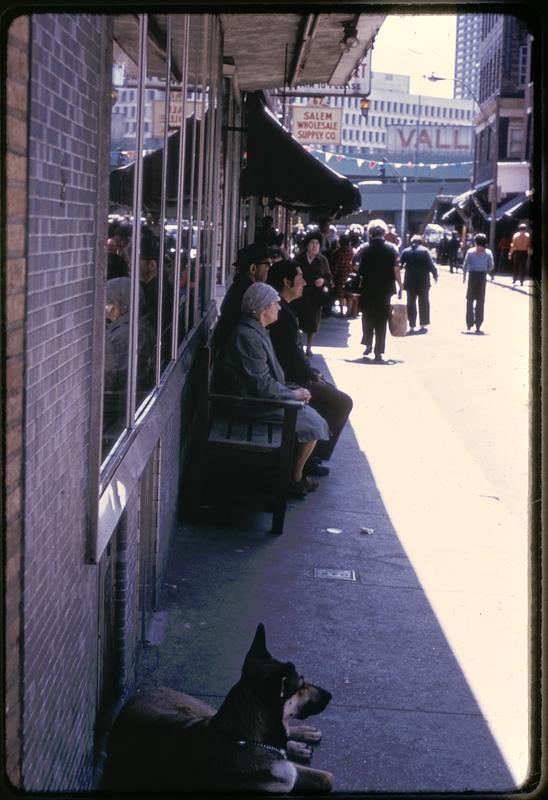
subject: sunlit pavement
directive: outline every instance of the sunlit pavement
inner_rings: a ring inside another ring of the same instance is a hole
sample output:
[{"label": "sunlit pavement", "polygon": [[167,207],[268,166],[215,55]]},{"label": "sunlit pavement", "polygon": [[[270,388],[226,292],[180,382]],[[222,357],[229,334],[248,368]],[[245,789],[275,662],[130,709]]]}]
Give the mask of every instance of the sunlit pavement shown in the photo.
[{"label": "sunlit pavement", "polygon": [[[440,282],[431,289],[432,323],[428,333],[399,339],[388,336],[386,358],[395,363],[385,365],[348,363],[362,355],[360,320],[351,321],[347,351],[317,346],[337,384],[358,399],[351,420],[357,440],[366,455],[392,523],[480,707],[518,785],[525,779],[528,767],[528,531],[529,314],[531,285],[526,284],[522,291],[511,290],[509,277],[496,278],[487,287],[484,335],[466,334],[463,274],[440,269]],[[342,320],[328,319],[329,327],[348,324]]]},{"label": "sunlit pavement", "polygon": [[361,320],[323,319],[313,361],[354,397],[354,409],[330,462],[331,471],[311,497],[290,502],[283,536],[269,534],[270,515],[232,515],[227,508],[196,525],[185,524],[173,541],[166,581],[139,668],[139,686],[166,685],[191,693],[217,707],[237,678],[257,622],[265,622],[270,651],[281,660],[292,660],[308,679],[330,690],[334,698],[317,721],[324,734],[311,765],[334,772],[336,792],[483,792],[512,790],[525,779],[528,769],[528,628],[527,523],[528,325],[529,291],[512,290],[505,284],[488,285],[484,337],[465,334],[463,276],[441,271],[439,284],[432,289],[432,324],[430,333],[399,339],[388,337],[386,356],[395,363],[379,365],[362,361]]}]

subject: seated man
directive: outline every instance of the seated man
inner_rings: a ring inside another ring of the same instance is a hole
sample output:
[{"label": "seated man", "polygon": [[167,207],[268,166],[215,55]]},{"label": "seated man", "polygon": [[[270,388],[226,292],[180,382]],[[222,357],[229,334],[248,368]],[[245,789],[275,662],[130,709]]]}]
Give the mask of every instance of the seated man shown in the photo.
[{"label": "seated man", "polygon": [[[266,328],[276,320],[280,309],[278,295],[272,287],[262,282],[258,282],[251,285],[243,295],[240,321],[232,332],[220,358],[222,369],[217,371],[216,390],[228,394],[278,400],[301,400],[308,404],[311,394],[306,388],[287,383],[282,369],[276,357]],[[297,441],[289,489],[290,495],[303,498],[316,487],[312,479],[303,476],[303,469],[316,445],[317,440],[328,440],[329,432],[326,421],[310,406],[306,405],[297,411],[296,434]],[[261,418],[280,419],[283,412],[276,410],[265,411],[251,405],[245,415]]]},{"label": "seated man", "polygon": [[226,344],[231,333],[240,320],[242,298],[247,288],[256,282],[265,282],[271,262],[270,250],[264,242],[256,242],[239,250],[235,264],[236,268],[236,274],[221,304],[220,314],[213,332],[211,342],[212,352],[216,355],[218,350],[222,349]]},{"label": "seated man", "polygon": [[271,265],[267,282],[276,289],[280,296],[280,310],[277,320],[269,328],[271,341],[278,360],[284,372],[286,380],[307,388],[311,393],[310,405],[327,421],[330,431],[329,441],[318,442],[314,455],[309,461],[305,469],[308,474],[325,475],[329,472],[328,468],[321,464],[322,459],[329,459],[354,403],[350,397],[325,380],[321,373],[310,365],[304,354],[298,320],[290,304],[301,296],[305,283],[301,267],[296,261],[283,260]]},{"label": "seated man", "polygon": [[[130,321],[131,281],[126,276],[107,280],[106,289],[106,303],[105,307],[106,319],[104,373],[104,430],[117,426],[121,430],[125,422],[130,340]],[[140,315],[138,322],[137,365],[137,399],[138,405],[154,385],[155,349],[155,333],[145,315]],[[140,306],[143,302],[143,295],[140,291]]]}]

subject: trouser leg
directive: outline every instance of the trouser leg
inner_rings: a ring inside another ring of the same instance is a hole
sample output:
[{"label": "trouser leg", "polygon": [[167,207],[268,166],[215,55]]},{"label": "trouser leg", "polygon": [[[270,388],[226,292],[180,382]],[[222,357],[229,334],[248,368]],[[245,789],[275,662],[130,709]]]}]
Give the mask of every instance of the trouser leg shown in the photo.
[{"label": "trouser leg", "polygon": [[418,298],[419,316],[420,324],[423,326],[430,324],[430,315],[429,292],[428,288],[423,288],[419,293]]},{"label": "trouser leg", "polygon": [[484,318],[484,308],[486,284],[486,274],[482,272],[479,276],[476,296],[475,317],[475,323],[477,328],[479,329],[483,322]]},{"label": "trouser leg", "polygon": [[390,308],[390,297],[386,300],[379,301],[375,313],[375,337],[374,352],[375,356],[382,356],[385,351],[386,332]]},{"label": "trouser leg", "polygon": [[411,288],[407,288],[407,313],[409,326],[413,328],[416,324],[417,310],[417,291]]},{"label": "trouser leg", "polygon": [[327,421],[330,431],[330,437],[328,441],[318,441],[315,451],[315,455],[322,459],[326,460],[330,457],[353,406],[352,398],[328,382],[313,382],[307,385],[311,393],[310,405]]},{"label": "trouser leg", "polygon": [[476,299],[476,285],[474,273],[469,273],[466,297],[466,323],[468,330],[474,325],[475,319],[475,311],[474,307]]},{"label": "trouser leg", "polygon": [[470,272],[468,280],[467,299],[466,322],[468,328],[475,324],[478,329],[481,325],[484,318],[484,305],[486,281],[486,273]]},{"label": "trouser leg", "polygon": [[361,343],[369,347],[372,347],[374,328],[374,310],[370,307],[362,306],[362,330],[363,334]]},{"label": "trouser leg", "polygon": [[474,305],[475,301],[474,297],[467,296],[466,315],[466,323],[468,330],[473,326],[475,314],[474,313]]},{"label": "trouser leg", "polygon": [[513,256],[515,263],[514,276],[515,274],[514,281],[519,280],[523,284],[527,259],[527,252],[517,251]]}]

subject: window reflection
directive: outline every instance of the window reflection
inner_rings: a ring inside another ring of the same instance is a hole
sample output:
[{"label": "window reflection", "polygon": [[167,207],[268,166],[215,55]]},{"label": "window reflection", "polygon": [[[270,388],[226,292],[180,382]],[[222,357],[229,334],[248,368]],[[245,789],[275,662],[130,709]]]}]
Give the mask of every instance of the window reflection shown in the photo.
[{"label": "window reflection", "polygon": [[103,444],[103,462],[126,428],[131,428],[162,378],[162,373],[176,356],[178,347],[206,311],[213,292],[216,264],[220,250],[215,230],[220,210],[219,159],[220,128],[219,107],[221,65],[219,23],[214,14],[172,15],[119,15],[114,18],[110,170],[110,195],[107,249],[107,283]]},{"label": "window reflection", "polygon": [[[132,208],[137,141],[134,117],[137,100],[138,63],[113,40],[113,49],[110,165],[111,169],[111,194],[109,210],[107,247],[107,279],[105,309],[105,341],[102,454],[103,461],[126,426],[129,365],[129,322],[131,302],[131,242],[133,229]],[[113,173],[118,177],[113,182]]]}]

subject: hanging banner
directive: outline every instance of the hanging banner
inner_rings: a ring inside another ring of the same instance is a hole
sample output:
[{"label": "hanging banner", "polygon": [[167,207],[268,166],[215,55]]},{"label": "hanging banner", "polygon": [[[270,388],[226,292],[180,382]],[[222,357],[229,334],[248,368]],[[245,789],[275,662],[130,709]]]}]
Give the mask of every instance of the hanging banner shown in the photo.
[{"label": "hanging banner", "polygon": [[301,144],[341,144],[342,109],[319,105],[293,106],[293,115],[292,136]]}]

